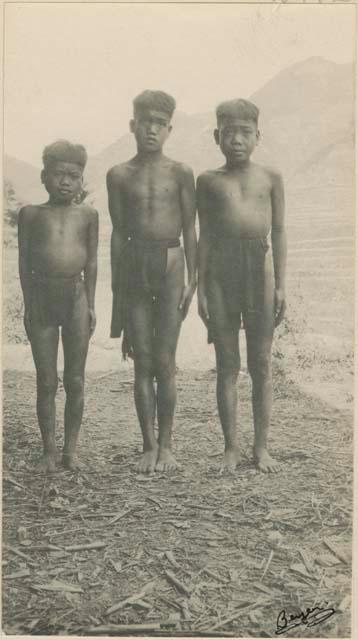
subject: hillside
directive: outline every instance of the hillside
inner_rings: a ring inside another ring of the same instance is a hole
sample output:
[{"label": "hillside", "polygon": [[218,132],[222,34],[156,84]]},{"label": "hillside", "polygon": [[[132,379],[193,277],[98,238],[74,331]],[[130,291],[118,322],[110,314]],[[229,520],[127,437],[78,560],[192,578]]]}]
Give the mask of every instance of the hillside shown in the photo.
[{"label": "hillside", "polygon": [[[255,154],[255,159],[281,168],[285,177],[289,252],[287,277],[288,303],[288,320],[278,333],[276,353],[289,370],[301,375],[305,368],[304,383],[311,384],[313,379],[320,380],[321,391],[330,376],[338,374],[336,367],[339,361],[339,377],[350,376],[350,361],[353,343],[354,260],[354,166],[352,66],[335,64],[321,59],[311,58],[280,73],[252,96],[261,109],[262,140]],[[129,133],[89,160],[85,177],[90,193],[89,200],[94,202],[100,213],[99,275],[97,292],[98,325],[93,343],[98,349],[98,361],[102,365],[113,352],[114,343],[107,338],[111,299],[108,288],[110,280],[109,254],[111,226],[107,208],[105,177],[108,168],[136,153],[133,137]],[[191,165],[197,174],[205,168],[219,166],[223,160],[213,140],[212,131],[215,125],[213,113],[190,115],[176,113],[174,127],[166,147],[167,154]],[[184,324],[178,354],[179,366],[206,367],[213,362],[213,355],[206,343],[205,332],[197,315],[194,301],[188,320]],[[10,157],[5,164],[5,177],[14,187],[18,201],[41,201],[45,197],[38,179],[40,170]],[[13,267],[17,258],[7,256],[5,273],[6,283],[6,298],[13,300],[20,295],[18,284],[13,283]],[[5,331],[8,343],[20,339],[24,332],[10,303],[9,319]],[[315,371],[323,363],[329,363],[329,374]]]},{"label": "hillside", "polygon": [[11,184],[16,194],[18,200],[25,204],[40,202],[46,200],[46,192],[41,183],[40,177],[41,169],[33,166],[30,164],[8,155],[4,155],[4,174],[5,180]]}]

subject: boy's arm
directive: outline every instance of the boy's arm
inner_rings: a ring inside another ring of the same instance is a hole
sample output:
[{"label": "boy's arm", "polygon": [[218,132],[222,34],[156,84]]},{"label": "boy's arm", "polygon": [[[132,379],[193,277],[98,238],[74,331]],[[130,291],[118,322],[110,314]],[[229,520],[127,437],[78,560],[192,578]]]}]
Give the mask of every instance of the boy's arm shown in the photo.
[{"label": "boy's arm", "polygon": [[19,273],[24,302],[24,325],[27,336],[30,340],[30,312],[32,289],[32,280],[30,258],[30,228],[32,217],[30,207],[24,207],[20,209],[18,219],[18,230],[19,266]]},{"label": "boy's arm", "polygon": [[112,291],[114,292],[118,289],[119,277],[119,271],[118,267],[119,263],[119,258],[124,244],[127,240],[127,236],[124,231],[124,224],[123,207],[121,202],[120,183],[117,171],[113,167],[107,174],[108,207],[112,223],[111,248],[111,263],[112,285]]},{"label": "boy's arm", "polygon": [[95,210],[91,210],[90,215],[90,220],[88,229],[87,248],[87,262],[84,271],[84,279],[86,290],[89,309],[90,321],[90,336],[92,336],[94,332],[96,324],[95,307],[95,293],[97,277],[97,259],[98,237],[98,212]]},{"label": "boy's arm", "polygon": [[207,210],[208,212],[208,198],[206,180],[205,175],[200,175],[197,181],[197,200],[199,219],[200,233],[199,240],[198,263],[198,308],[199,314],[206,326],[209,320],[208,306],[207,301],[205,284],[209,258],[210,240]]},{"label": "boy's arm", "polygon": [[196,288],[197,252],[197,240],[195,226],[196,209],[195,188],[194,176],[192,170],[185,166],[182,171],[181,182],[181,190],[180,194],[181,202],[182,220],[184,247],[188,277],[187,284],[184,288],[180,302],[179,307],[183,312],[183,317],[186,317],[190,304]]},{"label": "boy's arm", "polygon": [[287,242],[284,219],[285,213],[285,205],[283,181],[280,174],[274,173],[272,177],[271,203],[272,207],[272,247],[274,268],[275,284],[275,326],[278,326],[284,317],[286,308],[285,293],[285,281],[287,253]]}]

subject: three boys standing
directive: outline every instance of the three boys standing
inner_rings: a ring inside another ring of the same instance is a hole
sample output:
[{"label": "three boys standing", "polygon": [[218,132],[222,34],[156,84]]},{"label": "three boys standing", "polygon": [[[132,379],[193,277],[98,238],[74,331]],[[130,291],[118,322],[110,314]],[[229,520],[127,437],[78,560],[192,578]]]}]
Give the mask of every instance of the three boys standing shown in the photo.
[{"label": "three boys standing", "polygon": [[[178,467],[172,452],[171,439],[176,399],[175,356],[181,324],[187,313],[196,288],[197,242],[195,227],[196,200],[193,173],[188,167],[163,155],[163,146],[171,131],[171,120],[175,107],[175,99],[161,91],[145,91],[134,100],[134,114],[129,126],[136,139],[137,153],[130,161],[114,167],[107,174],[109,209],[112,221],[111,256],[113,302],[111,337],[123,336],[123,352],[134,359],[134,399],[143,438],[143,455],[138,465],[140,472],[169,471]],[[272,401],[271,351],[274,328],[282,320],[285,310],[286,235],[284,228],[284,200],[282,180],[276,171],[252,163],[250,157],[259,139],[257,107],[246,100],[233,100],[219,105],[214,137],[227,161],[221,168],[203,173],[197,180],[197,203],[200,225],[198,260],[198,295],[199,313],[208,330],[209,341],[214,343],[217,363],[217,401],[225,442],[223,469],[233,471],[238,463],[236,423],[237,395],[236,384],[240,366],[238,334],[242,321],[245,328],[254,417],[254,461],[262,472],[278,471],[280,465],[268,454],[267,441]],[[82,184],[82,174],[86,159],[83,148],[59,141],[45,150],[42,178],[50,199],[45,205],[22,208],[19,219],[19,249],[20,275],[25,305],[25,326],[32,348],[37,374],[38,401],[37,410],[44,448],[42,470],[53,471],[55,467],[54,427],[58,337],[61,325],[65,357],[64,385],[66,392],[64,464],[73,470],[77,465],[75,450],[83,409],[84,368],[89,338],[95,327],[94,298],[98,233],[98,214],[88,206],[73,204]],[[153,430],[156,416],[159,430],[158,443]],[[272,261],[267,238],[271,231]],[[183,235],[184,252],[179,243]]]}]

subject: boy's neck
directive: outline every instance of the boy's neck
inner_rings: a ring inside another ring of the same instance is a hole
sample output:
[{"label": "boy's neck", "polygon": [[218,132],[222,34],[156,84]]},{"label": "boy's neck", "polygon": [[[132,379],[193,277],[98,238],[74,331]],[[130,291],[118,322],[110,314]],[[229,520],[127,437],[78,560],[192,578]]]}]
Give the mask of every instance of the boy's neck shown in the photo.
[{"label": "boy's neck", "polygon": [[246,171],[250,168],[251,164],[251,160],[249,157],[248,159],[241,162],[230,162],[230,160],[227,160],[225,165],[227,170],[235,172],[235,171],[240,172]]},{"label": "boy's neck", "polygon": [[48,201],[47,204],[52,207],[60,208],[64,208],[68,207],[72,204],[72,200],[68,202],[60,201],[59,201],[54,198],[50,196]]},{"label": "boy's neck", "polygon": [[150,151],[150,152],[139,150],[137,152],[137,156],[136,156],[139,161],[144,162],[148,164],[153,163],[153,164],[158,162],[164,157],[162,149],[161,149],[157,151]]}]

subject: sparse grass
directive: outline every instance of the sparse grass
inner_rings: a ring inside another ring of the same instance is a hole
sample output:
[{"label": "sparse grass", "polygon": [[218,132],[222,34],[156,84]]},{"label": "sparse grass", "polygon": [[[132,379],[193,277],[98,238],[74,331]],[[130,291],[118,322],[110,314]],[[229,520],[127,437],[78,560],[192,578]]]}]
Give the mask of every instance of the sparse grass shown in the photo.
[{"label": "sparse grass", "polygon": [[[276,618],[282,608],[291,613],[326,602],[337,611],[326,623],[309,629],[301,625],[289,637],[342,637],[349,636],[352,515],[352,414],[339,412],[304,394],[275,367],[275,397],[271,441],[272,452],[284,465],[281,474],[265,476],[255,471],[250,453],[253,437],[249,378],[239,377],[241,464],[233,476],[219,476],[218,469],[223,446],[215,400],[215,375],[209,372],[182,371],[178,376],[179,397],[175,435],[175,452],[183,468],[171,475],[138,476],[133,468],[140,451],[140,437],[132,399],[132,369],[117,375],[87,376],[86,408],[79,455],[87,466],[85,473],[75,474],[61,470],[50,478],[34,473],[34,464],[40,453],[40,439],[35,416],[35,375],[12,372],[5,375],[4,438],[4,520],[3,583],[3,626],[7,634],[121,635],[117,627],[107,626],[128,624],[157,625],[156,635],[224,633],[238,637],[251,635],[275,638]],[[58,447],[62,443],[63,388],[59,389]],[[103,547],[96,550],[65,550],[70,546],[102,541]],[[273,532],[282,541],[271,558]],[[341,559],[326,546],[325,539],[337,549]],[[110,608],[121,601],[118,610],[108,614]],[[26,538],[20,537],[19,527],[25,527]],[[168,572],[177,580],[176,587]]]}]

